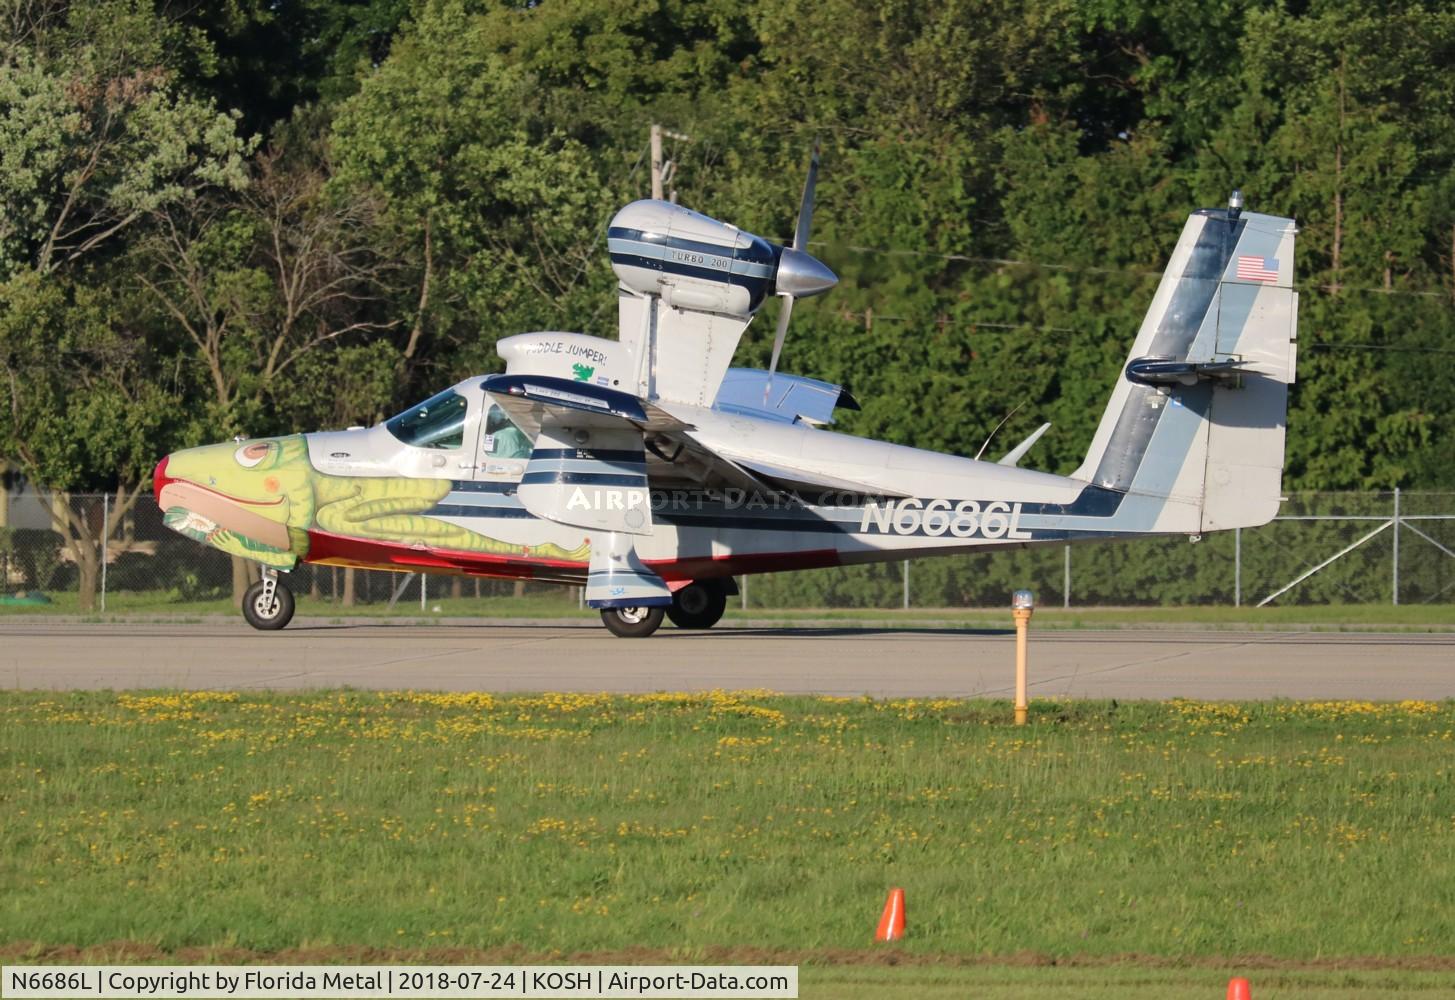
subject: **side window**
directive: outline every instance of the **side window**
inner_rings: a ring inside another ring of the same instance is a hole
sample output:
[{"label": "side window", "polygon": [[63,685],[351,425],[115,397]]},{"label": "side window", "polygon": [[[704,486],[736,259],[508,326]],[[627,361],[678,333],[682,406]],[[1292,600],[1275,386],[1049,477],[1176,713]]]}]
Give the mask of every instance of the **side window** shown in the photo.
[{"label": "side window", "polygon": [[444,449],[460,448],[463,444],[465,419],[468,407],[467,400],[452,390],[447,390],[388,420],[385,425],[395,437],[406,444],[421,448]]},{"label": "side window", "polygon": [[532,443],[525,433],[515,426],[503,409],[495,404],[491,404],[487,413],[482,446],[486,455],[493,458],[507,459],[528,458],[532,451]]}]

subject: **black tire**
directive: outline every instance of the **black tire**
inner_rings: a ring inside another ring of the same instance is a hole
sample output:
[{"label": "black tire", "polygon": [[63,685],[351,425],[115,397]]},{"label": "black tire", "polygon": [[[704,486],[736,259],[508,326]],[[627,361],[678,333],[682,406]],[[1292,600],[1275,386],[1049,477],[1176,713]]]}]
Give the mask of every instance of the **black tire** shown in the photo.
[{"label": "black tire", "polygon": [[678,628],[693,629],[709,629],[719,621],[725,612],[727,596],[721,587],[711,582],[694,582],[676,592],[673,596],[673,603],[666,611],[667,616]]},{"label": "black tire", "polygon": [[601,609],[600,613],[605,626],[616,636],[626,638],[643,638],[652,635],[661,625],[664,614],[663,607],[625,607]]},{"label": "black tire", "polygon": [[245,592],[242,605],[243,616],[250,625],[259,630],[276,630],[284,628],[292,619],[295,608],[294,597],[290,590],[280,582],[274,586],[272,606],[267,608],[262,607],[264,587],[261,581],[252,584]]}]

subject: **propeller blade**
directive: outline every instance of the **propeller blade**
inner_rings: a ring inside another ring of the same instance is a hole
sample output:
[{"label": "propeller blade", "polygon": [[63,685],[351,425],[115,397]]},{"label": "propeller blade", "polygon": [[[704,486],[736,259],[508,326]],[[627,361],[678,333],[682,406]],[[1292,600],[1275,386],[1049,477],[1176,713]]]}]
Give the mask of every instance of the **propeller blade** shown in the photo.
[{"label": "propeller blade", "polygon": [[812,221],[820,147],[815,143],[811,152],[810,163],[801,201],[792,244],[780,254],[774,281],[783,302],[778,321],[764,393],[764,401],[768,400],[777,366],[786,337],[795,298],[794,292],[781,290],[785,285],[791,288],[796,284],[801,285],[800,294],[813,295],[826,290],[838,281],[829,269],[806,253]]},{"label": "propeller blade", "polygon": [[785,340],[794,301],[794,295],[782,295],[783,302],[778,321],[765,388],[764,399],[767,400],[772,386],[773,376],[777,366]]},{"label": "propeller blade", "polygon": [[808,243],[813,214],[817,173],[819,162],[819,148],[816,142],[811,153],[810,165],[801,201],[792,248],[801,251],[806,249]]}]

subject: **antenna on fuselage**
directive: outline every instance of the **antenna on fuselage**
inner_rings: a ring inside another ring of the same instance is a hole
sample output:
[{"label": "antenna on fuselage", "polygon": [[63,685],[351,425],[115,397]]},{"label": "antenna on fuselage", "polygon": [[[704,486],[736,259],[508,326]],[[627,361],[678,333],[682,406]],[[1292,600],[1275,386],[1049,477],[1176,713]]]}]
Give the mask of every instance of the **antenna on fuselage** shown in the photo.
[{"label": "antenna on fuselage", "polygon": [[995,426],[985,440],[975,457],[976,462],[981,460],[983,455],[996,434],[1015,413],[1025,405],[1024,400],[1008,412]]}]

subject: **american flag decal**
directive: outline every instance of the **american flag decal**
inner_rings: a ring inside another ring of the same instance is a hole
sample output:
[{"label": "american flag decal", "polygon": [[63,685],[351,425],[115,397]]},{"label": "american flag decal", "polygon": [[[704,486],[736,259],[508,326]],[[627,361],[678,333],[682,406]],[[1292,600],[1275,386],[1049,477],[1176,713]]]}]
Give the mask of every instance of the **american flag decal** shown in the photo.
[{"label": "american flag decal", "polygon": [[1241,280],[1245,280],[1265,282],[1274,282],[1278,280],[1279,261],[1275,258],[1267,258],[1259,256],[1239,256],[1237,260],[1236,277]]}]

